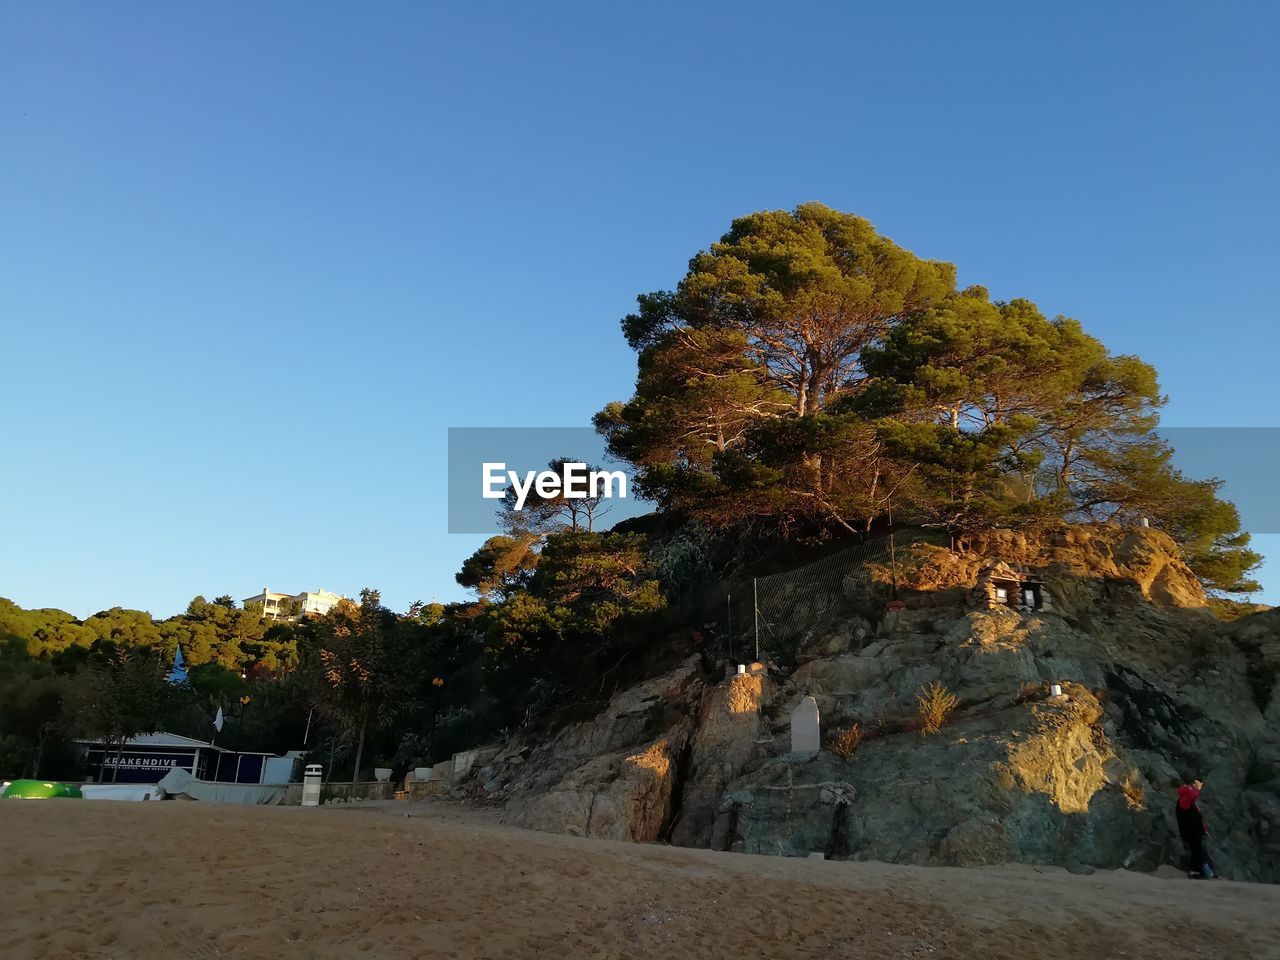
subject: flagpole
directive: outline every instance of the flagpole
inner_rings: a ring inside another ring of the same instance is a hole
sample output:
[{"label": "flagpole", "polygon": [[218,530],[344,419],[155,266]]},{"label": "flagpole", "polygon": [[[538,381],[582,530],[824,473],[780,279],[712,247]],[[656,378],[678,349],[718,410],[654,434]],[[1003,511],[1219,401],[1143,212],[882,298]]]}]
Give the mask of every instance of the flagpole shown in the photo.
[{"label": "flagpole", "polygon": [[[216,737],[220,732],[222,717],[222,708],[219,704],[218,711],[213,722],[213,734],[210,741],[211,748],[215,748]],[[220,764],[221,758],[220,753],[215,753],[216,762],[215,767],[214,780],[216,781],[220,772]]]}]

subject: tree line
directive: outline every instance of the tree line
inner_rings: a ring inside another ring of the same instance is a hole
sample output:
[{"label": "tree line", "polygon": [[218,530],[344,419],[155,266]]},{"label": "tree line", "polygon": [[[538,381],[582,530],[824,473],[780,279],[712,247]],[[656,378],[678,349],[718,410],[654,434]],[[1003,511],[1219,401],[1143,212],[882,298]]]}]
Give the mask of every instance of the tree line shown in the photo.
[{"label": "tree line", "polygon": [[[227,596],[210,603],[197,596],[182,616],[155,622],[144,612],[114,608],[81,621],[58,609],[26,610],[0,597],[0,775],[82,777],[79,741],[103,742],[119,752],[128,738],[162,729],[229,748],[277,753],[307,747],[329,766],[334,780],[375,765],[419,766],[458,747],[465,735],[450,727],[467,714],[450,700],[469,696],[465,662],[475,658],[470,650],[452,647],[440,628],[442,607],[419,605],[402,615],[386,609],[376,590],[363,590],[358,601],[343,600],[327,614],[278,623],[263,617],[260,609],[240,610]],[[188,669],[185,683],[169,679],[179,646]],[[219,732],[213,723],[220,710],[225,724]]]}]

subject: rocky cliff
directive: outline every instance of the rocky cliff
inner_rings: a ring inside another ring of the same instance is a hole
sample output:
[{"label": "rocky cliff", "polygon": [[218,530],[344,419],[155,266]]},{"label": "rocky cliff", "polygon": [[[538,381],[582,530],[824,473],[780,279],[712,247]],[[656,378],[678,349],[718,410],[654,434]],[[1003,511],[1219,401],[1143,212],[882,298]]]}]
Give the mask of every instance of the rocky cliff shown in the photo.
[{"label": "rocky cliff", "polygon": [[[1202,804],[1211,829],[1211,850],[1223,874],[1240,879],[1280,881],[1280,611],[1254,614],[1228,625],[1211,616],[1199,586],[1167,536],[1148,529],[1064,527],[1038,540],[1001,530],[951,550],[922,546],[909,552],[897,569],[900,599],[875,620],[848,620],[807,639],[791,671],[756,663],[742,674],[695,654],[671,672],[620,692],[598,717],[535,743],[518,737],[476,775],[472,791],[505,802],[513,822],[539,829],[750,852],[957,865],[1018,861],[1090,868],[1150,869],[1180,860],[1171,804],[1175,786],[1197,775],[1207,782]],[[824,738],[844,732],[845,750],[790,754],[790,713],[805,695],[818,701]],[[935,683],[957,698],[956,707],[938,733],[925,736],[917,714],[917,695]],[[1018,603],[1029,584],[1037,584],[1043,602]]]}]

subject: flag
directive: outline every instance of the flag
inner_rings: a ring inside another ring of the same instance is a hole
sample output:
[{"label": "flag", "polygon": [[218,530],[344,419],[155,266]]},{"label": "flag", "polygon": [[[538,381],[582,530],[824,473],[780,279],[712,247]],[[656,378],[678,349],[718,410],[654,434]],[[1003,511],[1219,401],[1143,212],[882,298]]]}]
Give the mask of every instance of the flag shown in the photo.
[{"label": "flag", "polygon": [[220,705],[213,723],[216,731],[221,732],[224,724],[223,710]]},{"label": "flag", "polygon": [[176,652],[172,668],[166,678],[170,684],[184,685],[189,682],[185,663],[180,646],[178,646]]}]

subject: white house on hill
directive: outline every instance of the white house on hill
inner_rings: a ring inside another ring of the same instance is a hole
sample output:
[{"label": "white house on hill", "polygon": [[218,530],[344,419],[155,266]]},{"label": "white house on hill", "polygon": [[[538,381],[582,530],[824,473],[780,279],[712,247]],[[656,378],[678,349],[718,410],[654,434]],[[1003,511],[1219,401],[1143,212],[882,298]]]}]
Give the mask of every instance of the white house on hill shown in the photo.
[{"label": "white house on hill", "polygon": [[277,620],[291,620],[303,615],[324,615],[345,597],[328,591],[322,590],[292,594],[273,592],[265,586],[261,593],[241,601],[246,610],[251,603],[261,605],[264,617]]}]

